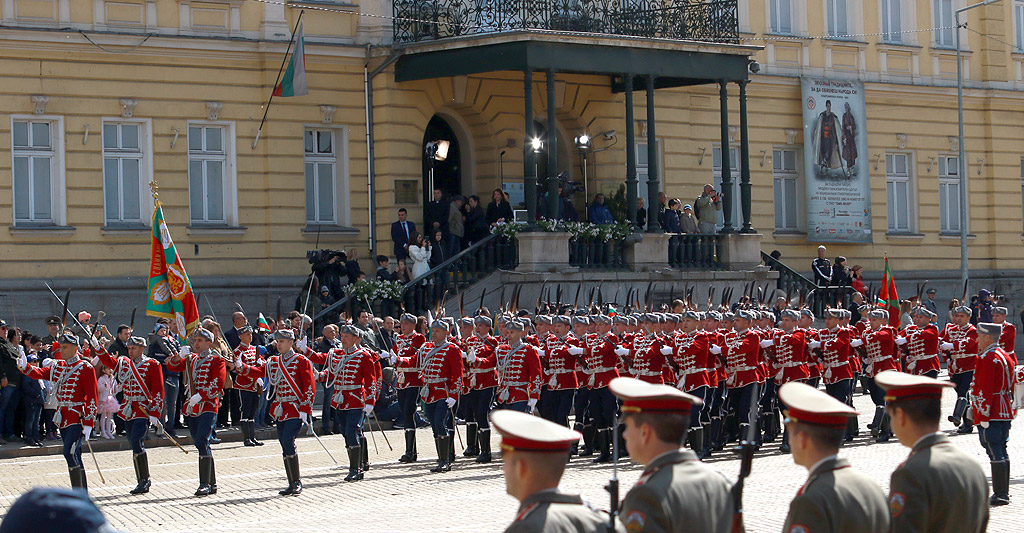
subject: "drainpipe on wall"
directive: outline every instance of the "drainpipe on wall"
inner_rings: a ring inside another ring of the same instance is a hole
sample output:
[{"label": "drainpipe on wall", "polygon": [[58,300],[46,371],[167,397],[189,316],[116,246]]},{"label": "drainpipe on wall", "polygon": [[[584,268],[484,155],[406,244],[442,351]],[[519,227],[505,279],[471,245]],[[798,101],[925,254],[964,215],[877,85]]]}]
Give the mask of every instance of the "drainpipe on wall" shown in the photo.
[{"label": "drainpipe on wall", "polygon": [[375,187],[374,125],[373,114],[373,101],[372,82],[374,77],[385,70],[401,56],[401,51],[395,51],[380,65],[370,72],[369,67],[372,45],[366,44],[366,61],[364,65],[365,108],[366,122],[367,161],[368,167],[368,230],[369,247],[371,257],[376,257],[377,253],[376,222],[375,212],[376,208]]}]

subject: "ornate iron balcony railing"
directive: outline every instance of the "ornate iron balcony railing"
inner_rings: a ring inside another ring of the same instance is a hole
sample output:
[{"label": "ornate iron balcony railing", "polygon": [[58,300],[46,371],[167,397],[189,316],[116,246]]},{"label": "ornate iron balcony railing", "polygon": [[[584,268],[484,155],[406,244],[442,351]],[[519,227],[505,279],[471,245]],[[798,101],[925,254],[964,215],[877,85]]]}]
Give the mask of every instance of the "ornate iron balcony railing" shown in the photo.
[{"label": "ornate iron balcony railing", "polygon": [[542,30],[725,43],[737,43],[739,36],[737,0],[425,0],[393,0],[394,42],[401,43],[435,40],[461,36],[487,34],[519,30]]}]

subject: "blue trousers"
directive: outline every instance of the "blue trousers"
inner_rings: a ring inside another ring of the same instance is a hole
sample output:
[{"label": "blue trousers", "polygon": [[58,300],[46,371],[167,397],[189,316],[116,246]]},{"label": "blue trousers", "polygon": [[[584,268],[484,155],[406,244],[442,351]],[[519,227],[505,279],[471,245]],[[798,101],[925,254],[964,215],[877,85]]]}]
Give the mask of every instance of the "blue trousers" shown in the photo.
[{"label": "blue trousers", "polygon": [[973,377],[974,371],[969,371],[951,375],[950,379],[955,385],[955,390],[958,398],[967,397]]},{"label": "blue trousers", "polygon": [[758,398],[753,398],[755,384],[752,383],[738,388],[733,388],[729,390],[729,397],[731,405],[736,415],[739,424],[748,424],[752,422],[756,424],[758,420],[750,421],[750,407],[752,401],[757,402]]},{"label": "blue trousers", "polygon": [[165,401],[163,414],[163,421],[166,429],[170,431],[175,427],[175,423],[181,406],[179,404],[178,399],[180,384],[180,380],[177,375],[169,376],[165,375],[164,382],[164,395]]},{"label": "blue trousers", "polygon": [[63,442],[63,454],[69,467],[75,467],[84,466],[82,459],[83,433],[83,426],[80,424],[76,424],[60,429],[60,435]]},{"label": "blue trousers", "polygon": [[345,410],[335,409],[333,412],[334,424],[336,428],[340,428],[344,438],[347,447],[354,447],[360,444],[360,437],[362,433],[362,429],[365,418],[363,411],[360,409],[349,409]]},{"label": "blue trousers", "polygon": [[295,441],[302,427],[302,421],[298,418],[278,421],[276,422],[278,438],[282,448],[282,452],[284,456],[296,455]]},{"label": "blue trousers", "polygon": [[397,389],[397,397],[400,413],[400,417],[403,427],[407,429],[416,429],[415,419],[414,421],[417,405],[417,401],[419,397],[419,387],[405,387],[407,388]]},{"label": "blue trousers", "polygon": [[871,378],[867,378],[867,382],[869,389],[869,393],[873,402],[876,407],[885,407],[885,391],[875,383],[874,377]]},{"label": "blue trousers", "polygon": [[575,415],[575,423],[583,425],[594,423],[592,417],[588,412],[590,400],[590,389],[584,386],[580,386],[576,391],[573,401],[573,411]]},{"label": "blue trousers", "polygon": [[1009,460],[1007,448],[1011,421],[990,421],[988,429],[979,425],[979,438],[982,445],[985,449],[990,461],[1004,461]]},{"label": "blue trousers", "polygon": [[595,389],[591,389],[588,410],[589,415],[593,418],[595,428],[600,429],[609,429],[613,427],[615,420],[616,411],[618,406],[616,397],[612,394],[608,387],[602,387]]},{"label": "blue trousers", "polygon": [[25,404],[25,411],[24,436],[26,441],[41,441],[40,430],[40,420],[43,404]]},{"label": "blue trousers", "polygon": [[449,409],[446,404],[445,400],[440,400],[426,404],[426,413],[428,421],[430,422],[433,430],[434,437],[443,437],[449,435],[448,429]]},{"label": "blue trousers", "polygon": [[194,442],[194,445],[198,451],[200,456],[212,456],[212,452],[210,446],[210,440],[217,415],[217,412],[205,412],[196,417],[188,417],[188,427],[190,435]]},{"label": "blue trousers", "polygon": [[[22,394],[20,388],[10,384],[0,390],[0,435],[6,440],[13,440],[15,432],[14,427],[17,408]],[[14,376],[10,379],[20,379],[20,376]]]},{"label": "blue trousers", "polygon": [[523,412],[528,412],[529,408],[528,401],[517,401],[519,402],[503,403],[498,403],[495,408],[495,410],[505,409]]},{"label": "blue trousers", "polygon": [[[331,429],[331,425],[334,424],[334,420],[332,403],[333,387],[326,387],[323,392],[322,407],[322,427],[325,432]],[[333,429],[337,429],[336,424]]]},{"label": "blue trousers", "polygon": [[145,452],[144,442],[149,429],[149,422],[148,418],[136,418],[125,422],[129,442],[134,454],[139,454]]},{"label": "blue trousers", "polygon": [[853,390],[853,379],[844,379],[834,383],[825,385],[825,392],[834,398],[844,403],[847,403]]},{"label": "blue trousers", "polygon": [[710,422],[710,415],[709,386],[702,386],[695,389],[685,392],[701,399],[703,402],[701,409],[691,409],[690,429],[698,429],[702,427],[702,419],[707,419],[707,422]]},{"label": "blue trousers", "polygon": [[488,416],[493,399],[495,387],[490,387],[485,389],[471,390],[466,398],[467,412],[467,421],[476,422],[480,429],[490,429]]},{"label": "blue trousers", "polygon": [[713,418],[720,418],[724,407],[728,397],[727,394],[727,388],[723,380],[717,387],[710,396],[712,397],[711,401],[710,416]]},{"label": "blue trousers", "polygon": [[568,417],[573,406],[573,398],[575,393],[575,389],[565,389],[561,390],[547,390],[547,395],[544,399],[543,406],[541,413],[542,418],[564,426],[568,427]]}]

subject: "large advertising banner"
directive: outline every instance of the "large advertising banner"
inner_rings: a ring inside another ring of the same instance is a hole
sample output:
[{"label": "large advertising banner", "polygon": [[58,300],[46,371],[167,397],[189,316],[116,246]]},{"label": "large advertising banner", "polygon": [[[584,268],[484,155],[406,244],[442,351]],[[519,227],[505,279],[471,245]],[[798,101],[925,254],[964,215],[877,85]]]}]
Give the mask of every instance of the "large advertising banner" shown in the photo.
[{"label": "large advertising banner", "polygon": [[802,92],[804,135],[804,159],[808,242],[871,242],[871,219],[870,182],[865,121],[865,101],[863,84],[858,82],[804,77],[802,81]]}]

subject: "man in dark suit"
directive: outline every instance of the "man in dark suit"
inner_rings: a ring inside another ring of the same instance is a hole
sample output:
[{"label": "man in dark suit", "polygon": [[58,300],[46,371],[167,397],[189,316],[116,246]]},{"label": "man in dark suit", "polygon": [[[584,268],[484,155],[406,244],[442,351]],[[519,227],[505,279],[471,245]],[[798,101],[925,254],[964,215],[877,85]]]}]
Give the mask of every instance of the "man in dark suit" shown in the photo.
[{"label": "man in dark suit", "polygon": [[416,232],[416,227],[414,223],[407,220],[407,211],[404,207],[398,210],[398,220],[392,224],[391,230],[391,234],[394,245],[394,253],[396,260],[401,260],[407,258],[408,254],[405,248],[412,234]]}]

